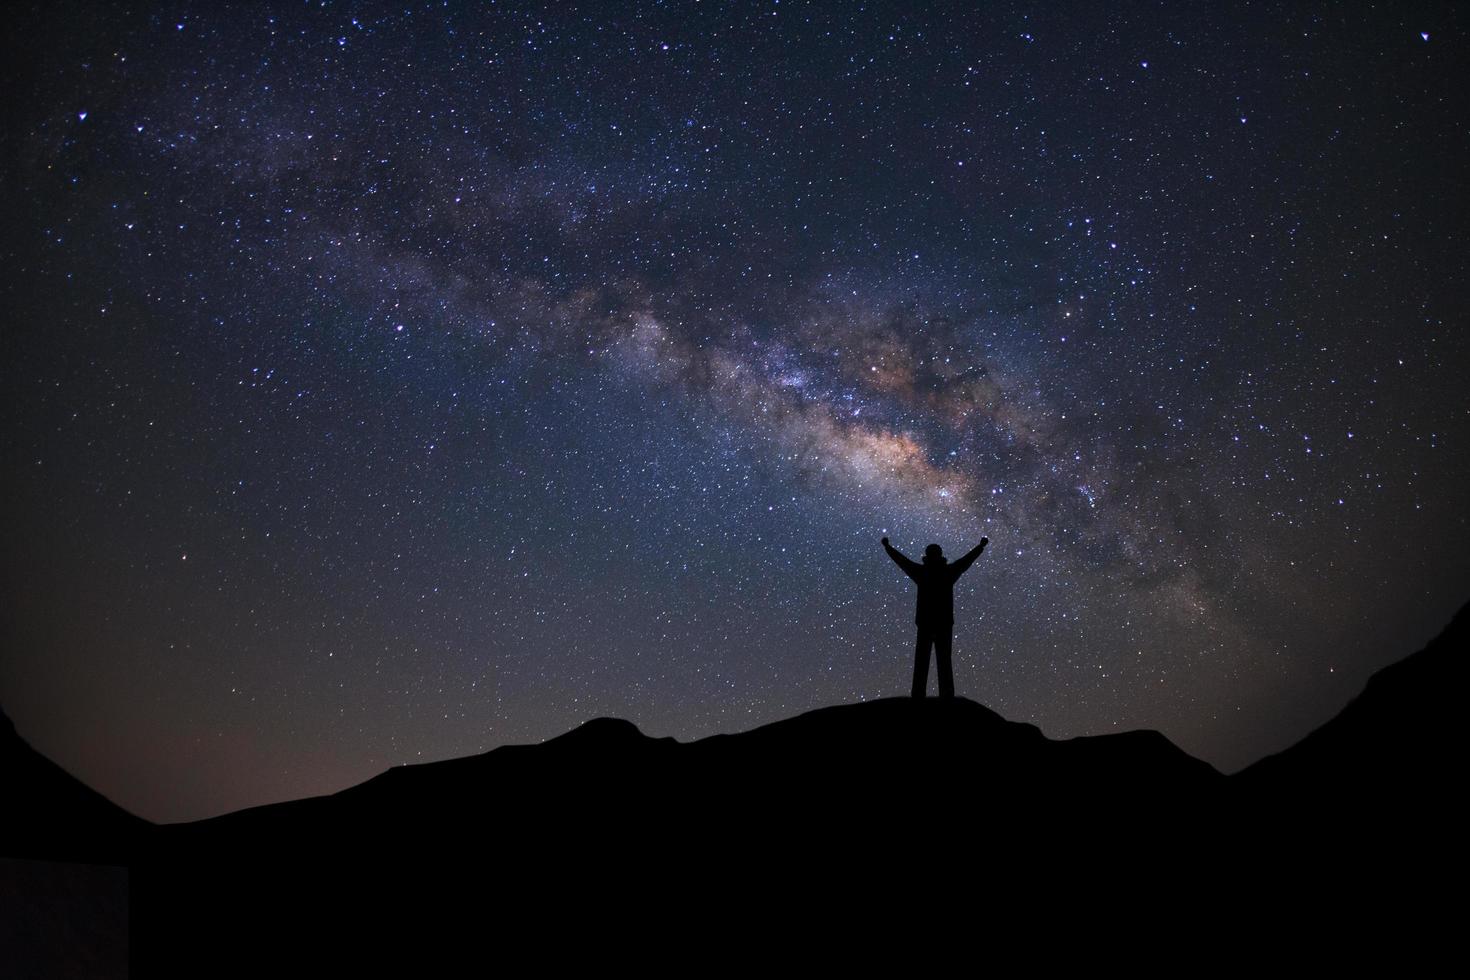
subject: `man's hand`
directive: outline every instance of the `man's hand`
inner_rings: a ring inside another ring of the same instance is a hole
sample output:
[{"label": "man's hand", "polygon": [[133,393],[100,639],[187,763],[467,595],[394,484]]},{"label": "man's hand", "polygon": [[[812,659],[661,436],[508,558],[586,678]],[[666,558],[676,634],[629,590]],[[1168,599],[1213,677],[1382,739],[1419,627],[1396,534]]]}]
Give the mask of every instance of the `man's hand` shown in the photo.
[{"label": "man's hand", "polygon": [[885,536],[881,539],[881,543],[885,546],[889,544],[889,538]]}]

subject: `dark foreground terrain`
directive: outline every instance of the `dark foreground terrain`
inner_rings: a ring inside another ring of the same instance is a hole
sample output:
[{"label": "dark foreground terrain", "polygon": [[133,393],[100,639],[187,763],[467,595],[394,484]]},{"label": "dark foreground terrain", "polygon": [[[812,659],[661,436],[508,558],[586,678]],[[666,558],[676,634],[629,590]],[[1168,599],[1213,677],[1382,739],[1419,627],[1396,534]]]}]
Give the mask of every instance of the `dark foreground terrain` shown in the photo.
[{"label": "dark foreground terrain", "polygon": [[28,748],[5,722],[1,750],[8,793],[2,830],[8,857],[121,866],[130,880],[128,920],[136,959],[171,972],[197,972],[225,952],[259,962],[288,948],[333,960],[347,946],[360,956],[414,923],[450,930],[449,943],[515,944],[569,928],[545,953],[570,956],[591,932],[624,936],[724,929],[737,922],[814,926],[837,915],[923,917],[940,905],[998,923],[1025,910],[1088,908],[1091,918],[1139,915],[1261,927],[1328,912],[1379,925],[1412,916],[1427,929],[1447,928],[1457,906],[1434,898],[1441,883],[1463,880],[1460,714],[1467,612],[1427,648],[1381,671],[1340,715],[1297,745],[1227,778],[1156,733],[1147,731],[1056,741],[970,701],[892,699],[826,708],[743,733],[685,743],[647,737],[629,722],[598,718],[541,745],[504,747],[480,756],[395,769],[335,795],[261,807],[191,824],[155,826],[131,817]]}]

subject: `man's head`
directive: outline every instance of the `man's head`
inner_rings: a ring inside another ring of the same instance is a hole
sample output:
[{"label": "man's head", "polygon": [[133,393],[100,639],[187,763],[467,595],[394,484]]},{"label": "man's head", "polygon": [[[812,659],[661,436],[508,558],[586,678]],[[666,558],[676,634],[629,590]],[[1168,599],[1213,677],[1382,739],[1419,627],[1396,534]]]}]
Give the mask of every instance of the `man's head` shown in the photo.
[{"label": "man's head", "polygon": [[947,559],[943,555],[941,545],[931,543],[925,547],[923,561],[927,564],[943,564],[947,563]]}]

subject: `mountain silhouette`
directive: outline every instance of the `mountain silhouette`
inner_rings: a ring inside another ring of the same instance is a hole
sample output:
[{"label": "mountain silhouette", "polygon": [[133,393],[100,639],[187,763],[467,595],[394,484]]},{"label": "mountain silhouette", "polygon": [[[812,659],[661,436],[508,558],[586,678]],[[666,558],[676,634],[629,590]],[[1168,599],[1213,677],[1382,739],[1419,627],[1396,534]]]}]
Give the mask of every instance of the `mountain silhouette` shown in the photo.
[{"label": "mountain silhouette", "polygon": [[1465,870],[1463,832],[1465,814],[1457,774],[1464,770],[1462,711],[1467,651],[1470,647],[1470,607],[1463,607],[1441,634],[1421,650],[1374,673],[1361,692],[1340,713],[1295,744],[1230,777],[1234,808],[1244,822],[1273,827],[1275,845],[1317,854],[1323,862],[1352,853],[1360,875],[1398,882],[1385,892],[1415,886],[1415,869],[1434,867],[1456,876]]},{"label": "mountain silhouette", "polygon": [[152,825],[121,808],[36,751],[18,735],[9,717],[0,711],[0,780],[6,800],[0,804],[0,856],[108,864],[124,864],[133,854],[143,833]]},{"label": "mountain silhouette", "polygon": [[144,833],[153,826],[122,809],[34,750],[18,735],[8,716],[0,711],[0,974],[17,977],[124,977],[128,975],[129,863],[138,857]]},{"label": "mountain silhouette", "polygon": [[1262,759],[1233,777],[1247,792],[1274,794],[1294,800],[1330,800],[1336,804],[1342,796],[1392,797],[1396,806],[1431,805],[1458,793],[1450,774],[1464,764],[1459,745],[1463,735],[1465,656],[1470,641],[1470,608],[1463,607],[1441,634],[1423,649],[1374,673],[1364,688],[1339,714],[1286,750]]},{"label": "mountain silhouette", "polygon": [[1342,895],[1416,894],[1414,875],[1432,862],[1459,869],[1458,732],[1451,699],[1459,693],[1469,621],[1465,610],[1425,649],[1379,671],[1340,715],[1285,751],[1228,778],[1151,730],[1058,740],[968,700],[893,698],[823,708],[747,731],[686,742],[647,736],[629,721],[599,717],[542,744],[502,746],[483,755],[395,768],[333,795],[262,806],[186,824],[152,825],[123,811],[32,750],[3,724],[4,852],[9,857],[115,861],[129,866],[140,955],[182,967],[211,950],[269,932],[272,942],[324,914],[366,915],[414,901],[446,903],[467,889],[476,909],[493,899],[521,910],[559,907],[603,883],[620,882],[622,904],[596,906],[602,916],[627,916],[652,894],[701,896],[746,894],[759,883],[800,882],[825,891],[899,889],[946,878],[1021,883],[1091,880],[1195,895],[1208,886],[1215,902],[1252,894],[1290,869],[1293,901]]},{"label": "mountain silhouette", "polygon": [[[1083,857],[1102,843],[1107,855],[1126,853],[1115,830],[1191,825],[1229,780],[1153,731],[1052,741],[1031,725],[1009,722],[972,700],[904,698],[828,707],[748,731],[685,742],[647,736],[627,721],[601,717],[539,745],[505,746],[475,757],[401,767],[331,796],[264,806],[189,824],[161,827],[136,877],[141,956],[204,961],[210,949],[246,947],[259,934],[317,950],[324,913],[356,923],[405,904],[439,922],[476,910],[468,929],[492,928],[496,936],[538,933],[550,923],[572,923],[563,942],[575,947],[592,927],[650,939],[658,947],[747,916],[810,923],[828,917],[840,896],[899,894],[908,874],[1002,876],[1018,882],[1017,861],[1038,869]],[[1147,845],[1156,860],[1166,860],[1170,829]]]},{"label": "mountain silhouette", "polygon": [[708,828],[740,823],[745,841],[753,834],[769,834],[768,846],[780,846],[782,826],[771,814],[798,814],[850,825],[882,818],[903,819],[913,805],[963,806],[978,798],[1014,799],[1024,811],[1082,791],[1097,790],[1141,803],[1165,794],[1217,791],[1225,777],[1152,731],[1055,741],[1028,724],[1013,723],[969,700],[894,698],[820,709],[745,732],[686,742],[646,736],[628,721],[601,717],[539,745],[502,747],[479,756],[396,768],[335,795],[254,808],[187,825],[163,828],[164,836],[192,847],[344,849],[391,833],[441,841],[478,837],[493,828],[526,836],[576,830],[578,838],[609,832],[655,845],[671,831],[659,828],[662,816],[676,811]]}]

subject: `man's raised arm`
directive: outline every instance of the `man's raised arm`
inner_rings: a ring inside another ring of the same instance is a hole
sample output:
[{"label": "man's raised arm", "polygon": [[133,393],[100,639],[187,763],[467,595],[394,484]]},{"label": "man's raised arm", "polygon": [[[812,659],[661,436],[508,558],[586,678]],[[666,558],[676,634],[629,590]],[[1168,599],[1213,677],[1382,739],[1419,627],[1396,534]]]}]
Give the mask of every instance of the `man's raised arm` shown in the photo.
[{"label": "man's raised arm", "polygon": [[956,578],[963,574],[981,553],[988,543],[988,537],[982,537],[980,543],[974,548],[958,559],[952,564],[953,574]]},{"label": "man's raised arm", "polygon": [[915,578],[920,569],[919,565],[905,556],[895,548],[890,545],[888,537],[884,537],[881,542],[891,559],[911,578]]}]

